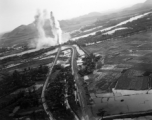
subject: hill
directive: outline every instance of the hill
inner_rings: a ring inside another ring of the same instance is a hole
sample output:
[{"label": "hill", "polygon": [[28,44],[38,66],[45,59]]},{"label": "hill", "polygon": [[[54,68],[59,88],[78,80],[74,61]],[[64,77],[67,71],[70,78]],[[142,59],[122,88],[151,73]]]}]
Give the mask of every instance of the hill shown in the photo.
[{"label": "hill", "polygon": [[98,17],[101,17],[99,16],[103,15],[103,13],[97,12],[91,12],[91,13],[78,17],[68,20],[62,20],[60,21],[61,27],[64,31],[66,31],[70,32],[77,29],[81,28],[81,27],[86,25],[89,24],[90,24],[96,21]]},{"label": "hill", "polygon": [[75,18],[68,20],[64,20],[60,21],[61,26],[63,30],[67,31],[71,31],[70,32],[74,30],[77,30],[89,24],[91,24],[97,21],[98,20],[106,20],[119,17],[126,16],[130,15],[137,14],[147,11],[150,11],[148,10],[152,9],[152,0],[148,0],[143,3],[136,4],[130,7],[123,9],[117,10],[113,10],[102,13],[98,12],[93,12],[86,15],[85,15]]},{"label": "hill", "polygon": [[147,10],[152,8],[152,0],[147,0],[146,2],[137,4],[129,8],[132,10],[137,10],[142,11]]},{"label": "hill", "polygon": [[[152,9],[152,0],[147,0],[146,2],[137,4],[128,8],[126,8],[122,10],[104,13],[97,12],[93,12],[82,16],[67,20],[63,20],[59,21],[62,29],[63,31],[70,32],[76,30],[77,30],[88,25],[90,25],[95,23],[98,21],[106,21],[110,19],[126,16],[131,15],[138,14],[149,10]],[[11,46],[15,44],[22,44],[22,45],[26,44],[32,40],[38,37],[38,32],[37,30],[34,22],[30,23],[32,24],[26,25],[22,25],[16,28],[10,32],[3,34],[0,39],[0,45],[3,46]],[[52,36],[50,25],[48,20],[46,20],[44,27],[45,32],[46,36]]]},{"label": "hill", "polygon": [[[21,25],[13,30],[2,35],[0,39],[1,46],[11,46],[15,44],[18,44],[25,45],[32,40],[38,38],[38,32],[34,22],[30,23],[32,24],[26,25]],[[62,27],[63,31],[67,31],[77,29],[81,26],[84,25],[89,24],[93,22],[95,22],[96,19],[94,19],[95,17],[100,16],[100,13],[96,12],[92,12],[94,13],[90,13],[86,15],[71,19],[72,20],[64,20],[60,21],[61,29]],[[49,21],[50,20],[46,20],[44,24],[44,29],[46,37],[47,36],[53,36],[51,29],[51,27]]]},{"label": "hill", "polygon": [[[27,43],[34,39],[38,38],[39,34],[38,36],[38,31],[34,22],[28,25],[21,25],[10,32],[6,33],[1,36],[1,42],[0,40],[1,45],[6,46],[10,46],[16,44],[27,45]],[[46,21],[43,28],[44,28],[45,35],[48,36],[53,36],[51,29],[51,27],[49,23],[49,20],[46,20]]]}]

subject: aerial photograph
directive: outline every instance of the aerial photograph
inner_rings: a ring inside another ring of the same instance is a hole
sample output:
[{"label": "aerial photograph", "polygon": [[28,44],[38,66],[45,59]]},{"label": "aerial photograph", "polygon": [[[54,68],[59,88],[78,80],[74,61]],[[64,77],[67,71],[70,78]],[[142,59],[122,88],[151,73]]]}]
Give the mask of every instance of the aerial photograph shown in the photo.
[{"label": "aerial photograph", "polygon": [[0,120],[152,120],[152,0],[0,0]]}]

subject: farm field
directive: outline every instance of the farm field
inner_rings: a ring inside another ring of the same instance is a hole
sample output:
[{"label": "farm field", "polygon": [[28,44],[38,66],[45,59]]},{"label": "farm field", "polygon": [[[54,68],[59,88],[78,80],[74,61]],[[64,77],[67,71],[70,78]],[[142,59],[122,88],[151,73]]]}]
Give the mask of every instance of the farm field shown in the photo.
[{"label": "farm field", "polygon": [[[151,7],[147,9],[127,12],[124,10],[119,13],[113,13],[102,15],[99,13],[93,13],[69,20],[57,21],[53,18],[53,14],[51,11],[50,18],[43,18],[42,23],[39,27],[39,24],[41,15],[35,16],[35,21],[27,25],[22,25],[9,32],[5,33],[0,36],[0,119],[5,120],[14,120],[18,119],[23,120],[35,120],[39,119],[48,120],[48,113],[57,120],[86,120],[86,118],[92,120],[103,119],[112,119],[121,117],[130,118],[144,119],[148,120],[145,115],[149,115],[150,119],[152,118],[152,36],[152,10]],[[59,34],[60,30],[53,26],[56,22],[60,24],[61,30],[63,34]],[[149,5],[149,0],[143,4]],[[67,37],[67,41],[65,42],[63,37]],[[57,40],[55,44],[51,40]],[[145,117],[141,118],[141,113]],[[52,25],[51,20],[55,22]],[[63,36],[64,32],[67,36]],[[142,5],[143,3],[137,5]]]},{"label": "farm field", "polygon": [[[99,44],[92,45],[85,47],[88,51],[95,52],[103,56],[104,60],[104,65],[96,71],[95,75],[91,75],[96,77],[92,78],[94,79],[89,79],[88,82],[88,88],[93,99],[94,103],[93,107],[94,111],[97,111],[93,114],[98,116],[98,112],[103,110],[108,111],[104,114],[107,115],[113,115],[121,113],[129,113],[130,111],[139,112],[137,108],[137,107],[140,103],[131,108],[129,108],[128,112],[125,109],[127,108],[124,106],[129,106],[131,107],[131,105],[127,100],[128,100],[132,97],[134,97],[134,99],[138,99],[139,96],[143,98],[142,95],[137,96],[134,95],[124,98],[119,95],[117,96],[119,97],[114,96],[112,92],[112,88],[125,89],[146,90],[151,89],[152,75],[152,31],[147,31],[149,32],[145,32],[138,34],[133,35],[125,38],[121,38],[105,41]],[[114,99],[127,99],[126,102],[128,103],[117,103],[120,102]],[[119,112],[111,112],[114,110],[111,110],[111,106],[113,106],[115,110],[116,109],[120,107]],[[151,94],[147,94],[147,101],[151,102]],[[146,110],[152,109],[147,107],[145,107],[145,111]],[[141,99],[141,101],[145,101],[144,99]],[[102,108],[104,109],[100,110],[98,110]],[[147,105],[150,103],[146,103]],[[119,82],[119,84],[116,83]]]}]

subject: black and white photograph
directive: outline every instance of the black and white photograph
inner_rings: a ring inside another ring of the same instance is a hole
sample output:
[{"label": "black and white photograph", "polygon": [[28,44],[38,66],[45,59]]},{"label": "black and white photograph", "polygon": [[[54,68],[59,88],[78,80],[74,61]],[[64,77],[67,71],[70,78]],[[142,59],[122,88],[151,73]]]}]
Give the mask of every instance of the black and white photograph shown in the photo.
[{"label": "black and white photograph", "polygon": [[0,0],[0,120],[152,120],[152,0]]}]

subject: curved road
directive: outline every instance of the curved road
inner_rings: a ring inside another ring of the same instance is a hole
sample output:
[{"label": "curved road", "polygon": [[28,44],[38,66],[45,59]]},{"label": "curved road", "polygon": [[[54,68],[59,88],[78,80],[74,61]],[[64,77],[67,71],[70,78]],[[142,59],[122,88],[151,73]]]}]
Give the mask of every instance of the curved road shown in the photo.
[{"label": "curved road", "polygon": [[87,113],[86,115],[85,110],[85,106],[84,93],[81,92],[84,90],[80,89],[83,87],[81,85],[80,87],[80,82],[78,78],[77,70],[77,66],[76,62],[77,52],[75,47],[70,45],[66,45],[68,46],[63,46],[59,47],[58,51],[52,66],[51,67],[47,76],[47,78],[43,86],[41,97],[42,102],[44,109],[46,113],[49,117],[50,120],[54,120],[52,113],[50,112],[46,103],[45,95],[45,91],[47,87],[49,81],[50,75],[51,77],[52,70],[57,61],[58,58],[60,53],[61,53],[62,50],[70,49],[72,52],[72,56],[71,56],[72,58],[71,63],[72,75],[74,75],[74,77],[76,84],[77,89],[77,93],[79,100],[80,106],[81,104],[82,112],[82,118],[78,119],[80,118],[75,114],[74,113],[74,112],[71,108],[71,111],[74,115],[76,120],[86,120]]}]

